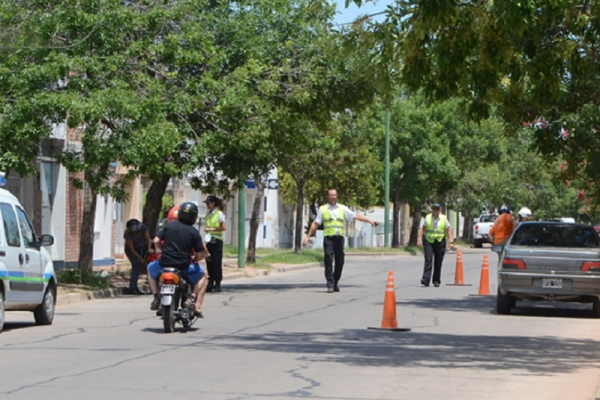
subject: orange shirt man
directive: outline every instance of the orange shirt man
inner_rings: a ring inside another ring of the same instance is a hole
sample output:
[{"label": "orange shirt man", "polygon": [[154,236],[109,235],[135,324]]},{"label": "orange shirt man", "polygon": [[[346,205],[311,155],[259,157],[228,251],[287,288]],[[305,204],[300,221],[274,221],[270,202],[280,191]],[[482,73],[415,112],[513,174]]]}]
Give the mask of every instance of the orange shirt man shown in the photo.
[{"label": "orange shirt man", "polygon": [[501,211],[502,213],[496,220],[489,232],[490,238],[495,245],[503,245],[506,240],[510,237],[514,229],[518,224],[518,223],[513,217],[508,208],[503,208]]}]

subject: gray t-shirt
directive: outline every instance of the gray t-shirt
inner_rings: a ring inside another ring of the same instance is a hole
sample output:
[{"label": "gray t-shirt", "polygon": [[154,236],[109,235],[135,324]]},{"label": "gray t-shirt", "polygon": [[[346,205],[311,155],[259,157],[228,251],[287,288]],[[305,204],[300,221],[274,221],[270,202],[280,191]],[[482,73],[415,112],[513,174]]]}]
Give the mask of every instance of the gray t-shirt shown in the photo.
[{"label": "gray t-shirt", "polygon": [[124,239],[127,240],[129,239],[132,240],[134,249],[137,251],[139,249],[147,249],[148,245],[145,235],[148,230],[146,226],[143,223],[138,234],[133,235],[126,229],[124,233]]}]

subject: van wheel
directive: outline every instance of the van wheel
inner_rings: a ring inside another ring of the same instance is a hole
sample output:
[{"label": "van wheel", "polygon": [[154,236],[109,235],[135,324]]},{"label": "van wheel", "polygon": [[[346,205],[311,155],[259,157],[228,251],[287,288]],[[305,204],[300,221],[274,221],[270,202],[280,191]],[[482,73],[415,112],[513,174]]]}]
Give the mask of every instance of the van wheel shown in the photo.
[{"label": "van wheel", "polygon": [[593,312],[593,317],[596,318],[600,318],[600,299],[594,297],[592,310]]},{"label": "van wheel", "polygon": [[474,239],[474,247],[476,248],[480,248],[484,247],[482,245],[482,239]]},{"label": "van wheel", "polygon": [[2,291],[0,289],[0,332],[2,332],[4,324],[5,318],[4,298],[4,295]]},{"label": "van wheel", "polygon": [[54,294],[53,296],[52,286],[48,285],[42,302],[34,311],[34,316],[35,320],[38,325],[48,325],[52,324],[54,315],[55,307]]},{"label": "van wheel", "polygon": [[497,313],[501,315],[507,315],[511,313],[511,309],[516,305],[516,299],[509,295],[503,295],[498,288],[497,297]]}]

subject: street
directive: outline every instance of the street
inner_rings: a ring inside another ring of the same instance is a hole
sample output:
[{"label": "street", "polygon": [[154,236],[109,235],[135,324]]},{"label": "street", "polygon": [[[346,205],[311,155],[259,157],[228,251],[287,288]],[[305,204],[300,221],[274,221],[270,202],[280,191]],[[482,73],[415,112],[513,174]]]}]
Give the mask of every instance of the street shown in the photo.
[{"label": "street", "polygon": [[[454,281],[456,252],[446,255],[440,288],[420,286],[423,256],[369,257],[347,257],[339,293],[327,294],[322,268],[224,282],[222,294],[207,294],[204,306],[206,317],[185,333],[178,325],[176,334],[163,334],[162,321],[149,310],[150,296],[128,297],[92,301],[58,307],[53,326],[35,326],[31,313],[7,313],[5,329],[0,336],[1,399],[144,399],[165,398],[222,400],[311,398],[318,399],[442,399],[481,400],[510,399],[579,400],[594,399],[600,376],[599,320],[591,318],[590,304],[517,303],[517,309],[508,317],[495,314],[496,255],[487,248],[466,250],[463,256],[465,281],[473,286],[454,287],[445,285]],[[413,329],[406,333],[367,330],[381,324],[386,279],[389,270],[394,271],[398,326]],[[488,297],[468,296],[477,293],[483,254],[490,258],[490,293]]]}]

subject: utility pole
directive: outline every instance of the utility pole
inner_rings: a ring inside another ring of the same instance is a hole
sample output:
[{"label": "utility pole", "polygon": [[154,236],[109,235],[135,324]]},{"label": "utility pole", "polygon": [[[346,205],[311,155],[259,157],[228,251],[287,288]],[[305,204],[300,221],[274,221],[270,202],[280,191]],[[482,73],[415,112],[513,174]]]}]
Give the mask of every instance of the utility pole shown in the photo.
[{"label": "utility pole", "polygon": [[246,255],[245,242],[245,236],[246,198],[246,183],[244,180],[243,186],[239,189],[238,194],[238,268],[245,268]]},{"label": "utility pole", "polygon": [[384,245],[387,249],[389,246],[389,234],[390,230],[389,215],[390,211],[389,207],[390,197],[390,112],[388,108],[385,115],[385,195],[384,202],[385,206],[384,217]]}]

